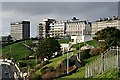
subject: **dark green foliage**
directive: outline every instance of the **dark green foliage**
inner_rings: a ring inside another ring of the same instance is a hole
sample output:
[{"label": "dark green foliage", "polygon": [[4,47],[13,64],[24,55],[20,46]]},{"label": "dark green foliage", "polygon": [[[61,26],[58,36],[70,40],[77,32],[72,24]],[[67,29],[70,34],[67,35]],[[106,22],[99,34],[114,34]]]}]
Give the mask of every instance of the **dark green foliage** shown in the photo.
[{"label": "dark green foliage", "polygon": [[111,46],[120,46],[120,30],[115,28],[116,27],[108,27],[104,29],[100,31],[99,30],[96,34],[95,32],[96,37],[92,38],[98,41],[100,40],[104,40],[105,46],[103,47],[107,48]]},{"label": "dark green foliage", "polygon": [[46,73],[46,69],[49,67],[44,67],[41,71],[42,74],[45,74]]},{"label": "dark green foliage", "polygon": [[85,49],[87,50],[83,50],[80,54],[81,59],[84,60],[82,59],[86,59],[92,56],[89,54],[90,50],[91,49]]},{"label": "dark green foliage", "polygon": [[27,63],[21,62],[19,62],[19,66],[22,67],[26,67],[27,65]]},{"label": "dark green foliage", "polygon": [[37,48],[36,53],[38,54],[36,54],[39,58],[43,59],[44,58],[50,59],[54,52],[60,51],[60,45],[57,40],[56,40],[53,38],[48,38],[41,40]]}]

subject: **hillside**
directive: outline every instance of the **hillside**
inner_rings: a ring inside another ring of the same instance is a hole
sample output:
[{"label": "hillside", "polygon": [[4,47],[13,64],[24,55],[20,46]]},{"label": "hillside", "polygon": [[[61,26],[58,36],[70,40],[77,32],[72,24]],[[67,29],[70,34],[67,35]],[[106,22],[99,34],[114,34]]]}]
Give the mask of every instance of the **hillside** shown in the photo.
[{"label": "hillside", "polygon": [[2,48],[2,52],[4,57],[9,57],[7,58],[11,57],[15,60],[19,60],[25,58],[26,58],[31,55],[32,55],[32,52],[27,48],[23,45],[22,46],[23,41],[19,41],[21,42],[14,43],[10,45],[8,45]]},{"label": "hillside", "polygon": [[[40,65],[39,63],[37,64],[36,65],[36,60],[34,59],[28,59],[26,60],[24,59],[31,55],[33,55],[33,53],[27,48],[23,45],[22,44],[22,43],[26,43],[27,45],[31,45],[33,41],[34,40],[26,40],[26,42],[24,41],[22,41],[9,45],[2,48],[3,55],[6,57],[8,57],[12,56],[12,58],[18,62],[25,63],[25,64],[29,64],[32,70],[33,68],[34,70],[35,66]],[[61,62],[67,58],[67,54],[64,54],[64,55],[54,58],[48,61],[50,62],[48,63],[41,68],[37,70],[36,71],[33,76],[33,78],[37,77],[41,74],[41,70],[46,67],[52,67],[56,68]],[[70,75],[64,76],[57,79],[54,80],[59,80],[59,79],[61,80],[66,79],[73,80],[73,78],[85,78],[85,66],[80,67],[82,68],[78,68],[78,70],[74,73],[73,73]],[[116,69],[111,69],[107,71],[102,74],[98,75],[92,78],[118,78],[119,76],[118,72],[119,73],[120,72]],[[77,49],[75,50],[74,51],[69,53],[69,57],[78,53],[79,53],[79,49],[78,51],[79,46],[81,47],[85,44],[83,43],[79,43],[72,46],[72,47]],[[85,64],[90,63],[98,57],[99,56],[93,56],[87,59],[84,59],[84,62]],[[95,47],[99,47],[99,44],[95,41],[90,41],[86,42],[86,43]],[[62,41],[58,41],[61,43],[67,42],[65,40],[60,40]],[[27,71],[27,67],[25,67],[26,69]],[[69,41],[67,40],[68,43]]]}]

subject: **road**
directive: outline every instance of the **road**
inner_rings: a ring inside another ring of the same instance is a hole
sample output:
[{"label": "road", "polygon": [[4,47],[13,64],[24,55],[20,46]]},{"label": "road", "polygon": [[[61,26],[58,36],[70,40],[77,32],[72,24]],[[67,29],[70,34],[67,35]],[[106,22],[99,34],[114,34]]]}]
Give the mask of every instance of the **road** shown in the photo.
[{"label": "road", "polygon": [[4,80],[12,80],[13,76],[13,71],[11,70],[11,66],[5,64],[1,64],[0,66],[1,70],[0,77]]}]

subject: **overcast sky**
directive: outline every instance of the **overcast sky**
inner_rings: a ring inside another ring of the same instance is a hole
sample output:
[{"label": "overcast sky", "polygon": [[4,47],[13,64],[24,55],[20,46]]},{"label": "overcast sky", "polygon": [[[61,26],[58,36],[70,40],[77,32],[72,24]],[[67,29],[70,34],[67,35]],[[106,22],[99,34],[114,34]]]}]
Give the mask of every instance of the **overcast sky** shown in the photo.
[{"label": "overcast sky", "polygon": [[3,2],[2,5],[2,35],[8,35],[10,32],[10,23],[13,22],[25,20],[30,20],[31,22],[31,36],[37,36],[37,30],[38,24],[42,19],[47,18],[55,18],[57,20],[68,20],[75,16],[81,20],[85,20],[88,19],[90,21],[95,21],[97,19],[107,17],[117,16],[118,14],[118,3],[116,2],[57,2],[59,3],[55,2]]}]

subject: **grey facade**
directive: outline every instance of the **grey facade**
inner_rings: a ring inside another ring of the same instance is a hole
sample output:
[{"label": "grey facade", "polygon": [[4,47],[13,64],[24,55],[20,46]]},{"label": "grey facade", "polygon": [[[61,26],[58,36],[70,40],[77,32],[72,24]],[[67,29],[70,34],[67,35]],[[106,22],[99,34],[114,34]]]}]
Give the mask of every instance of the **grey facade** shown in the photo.
[{"label": "grey facade", "polygon": [[30,38],[30,21],[21,21],[17,22],[11,23],[11,35],[14,41],[15,40],[28,39]]}]

